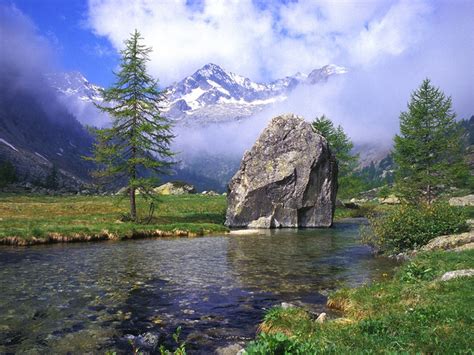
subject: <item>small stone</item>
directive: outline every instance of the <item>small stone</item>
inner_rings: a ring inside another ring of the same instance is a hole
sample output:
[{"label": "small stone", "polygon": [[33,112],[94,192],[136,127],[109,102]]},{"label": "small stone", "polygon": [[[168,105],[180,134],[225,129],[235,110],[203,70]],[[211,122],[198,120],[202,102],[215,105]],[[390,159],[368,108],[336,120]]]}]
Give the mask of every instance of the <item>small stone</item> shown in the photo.
[{"label": "small stone", "polygon": [[216,349],[215,354],[220,355],[237,355],[244,354],[244,350],[241,344],[235,343],[237,344],[232,344],[224,347],[220,347]]},{"label": "small stone", "polygon": [[141,351],[149,352],[148,351],[154,352],[159,343],[160,335],[157,333],[147,332],[137,336],[135,336],[128,334],[123,337],[130,342],[133,346]]},{"label": "small stone", "polygon": [[446,272],[447,273],[443,274],[440,280],[442,281],[446,281],[457,278],[464,277],[470,277],[474,276],[474,269],[464,269],[462,270],[458,270]]},{"label": "small stone", "polygon": [[293,308],[297,307],[294,304],[285,302],[284,302],[281,303],[281,308],[286,309]]},{"label": "small stone", "polygon": [[454,197],[450,199],[449,200],[449,204],[452,206],[474,206],[474,194],[470,194],[472,195],[469,195],[461,197]]},{"label": "small stone", "polygon": [[400,204],[400,199],[394,195],[387,196],[389,197],[379,199],[379,202],[382,204],[386,204],[391,205]]},{"label": "small stone", "polygon": [[315,321],[318,323],[324,323],[327,319],[327,314],[324,312],[320,314]]}]

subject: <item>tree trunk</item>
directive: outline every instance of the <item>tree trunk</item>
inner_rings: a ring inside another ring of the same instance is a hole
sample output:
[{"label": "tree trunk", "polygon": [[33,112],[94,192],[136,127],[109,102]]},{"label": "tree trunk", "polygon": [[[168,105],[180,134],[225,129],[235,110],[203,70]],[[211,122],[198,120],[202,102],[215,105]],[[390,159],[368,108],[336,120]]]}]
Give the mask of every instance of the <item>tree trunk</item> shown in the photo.
[{"label": "tree trunk", "polygon": [[137,219],[136,204],[135,188],[132,187],[129,189],[130,193],[130,214],[131,218],[135,223]]}]

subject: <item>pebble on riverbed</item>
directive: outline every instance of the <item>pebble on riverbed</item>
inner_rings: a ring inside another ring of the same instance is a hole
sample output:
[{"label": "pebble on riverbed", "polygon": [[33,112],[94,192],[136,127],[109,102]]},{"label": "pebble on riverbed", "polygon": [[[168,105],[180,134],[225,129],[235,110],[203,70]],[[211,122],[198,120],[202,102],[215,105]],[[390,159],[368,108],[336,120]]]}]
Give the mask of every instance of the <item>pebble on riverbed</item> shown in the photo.
[{"label": "pebble on riverbed", "polygon": [[160,339],[160,334],[158,333],[147,332],[136,336],[130,334],[126,334],[124,338],[130,342],[134,349],[137,349],[141,351],[141,353],[146,353],[155,351],[159,343]]},{"label": "pebble on riverbed", "polygon": [[217,348],[215,352],[216,355],[241,355],[245,353],[245,351],[243,347],[243,344],[239,343],[235,343],[224,347]]}]

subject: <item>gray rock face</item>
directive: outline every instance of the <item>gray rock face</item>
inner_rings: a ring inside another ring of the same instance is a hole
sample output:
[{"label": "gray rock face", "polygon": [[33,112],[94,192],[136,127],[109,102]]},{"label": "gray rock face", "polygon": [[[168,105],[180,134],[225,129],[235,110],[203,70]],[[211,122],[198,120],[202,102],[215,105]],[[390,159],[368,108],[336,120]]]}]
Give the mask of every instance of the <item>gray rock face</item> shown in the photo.
[{"label": "gray rock face", "polygon": [[337,189],[337,164],[325,139],[314,131],[311,125],[295,115],[289,114],[273,118],[269,126],[265,129],[252,148],[244,154],[239,170],[232,179],[229,185],[226,225],[232,227],[271,228],[286,227],[330,227],[332,223]]}]

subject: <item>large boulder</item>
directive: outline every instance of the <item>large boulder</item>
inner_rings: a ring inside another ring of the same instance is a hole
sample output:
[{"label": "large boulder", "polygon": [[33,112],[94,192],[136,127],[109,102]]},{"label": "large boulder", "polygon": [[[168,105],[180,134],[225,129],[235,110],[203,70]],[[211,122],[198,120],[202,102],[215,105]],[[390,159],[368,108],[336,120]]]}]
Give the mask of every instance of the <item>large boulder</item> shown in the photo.
[{"label": "large boulder", "polygon": [[250,151],[245,152],[239,170],[230,181],[228,191],[228,207],[226,217],[226,226],[233,227],[269,228],[280,227],[331,227],[336,202],[337,182],[337,163],[324,138],[313,130],[313,126],[293,114],[274,117],[269,125],[260,136]]}]

